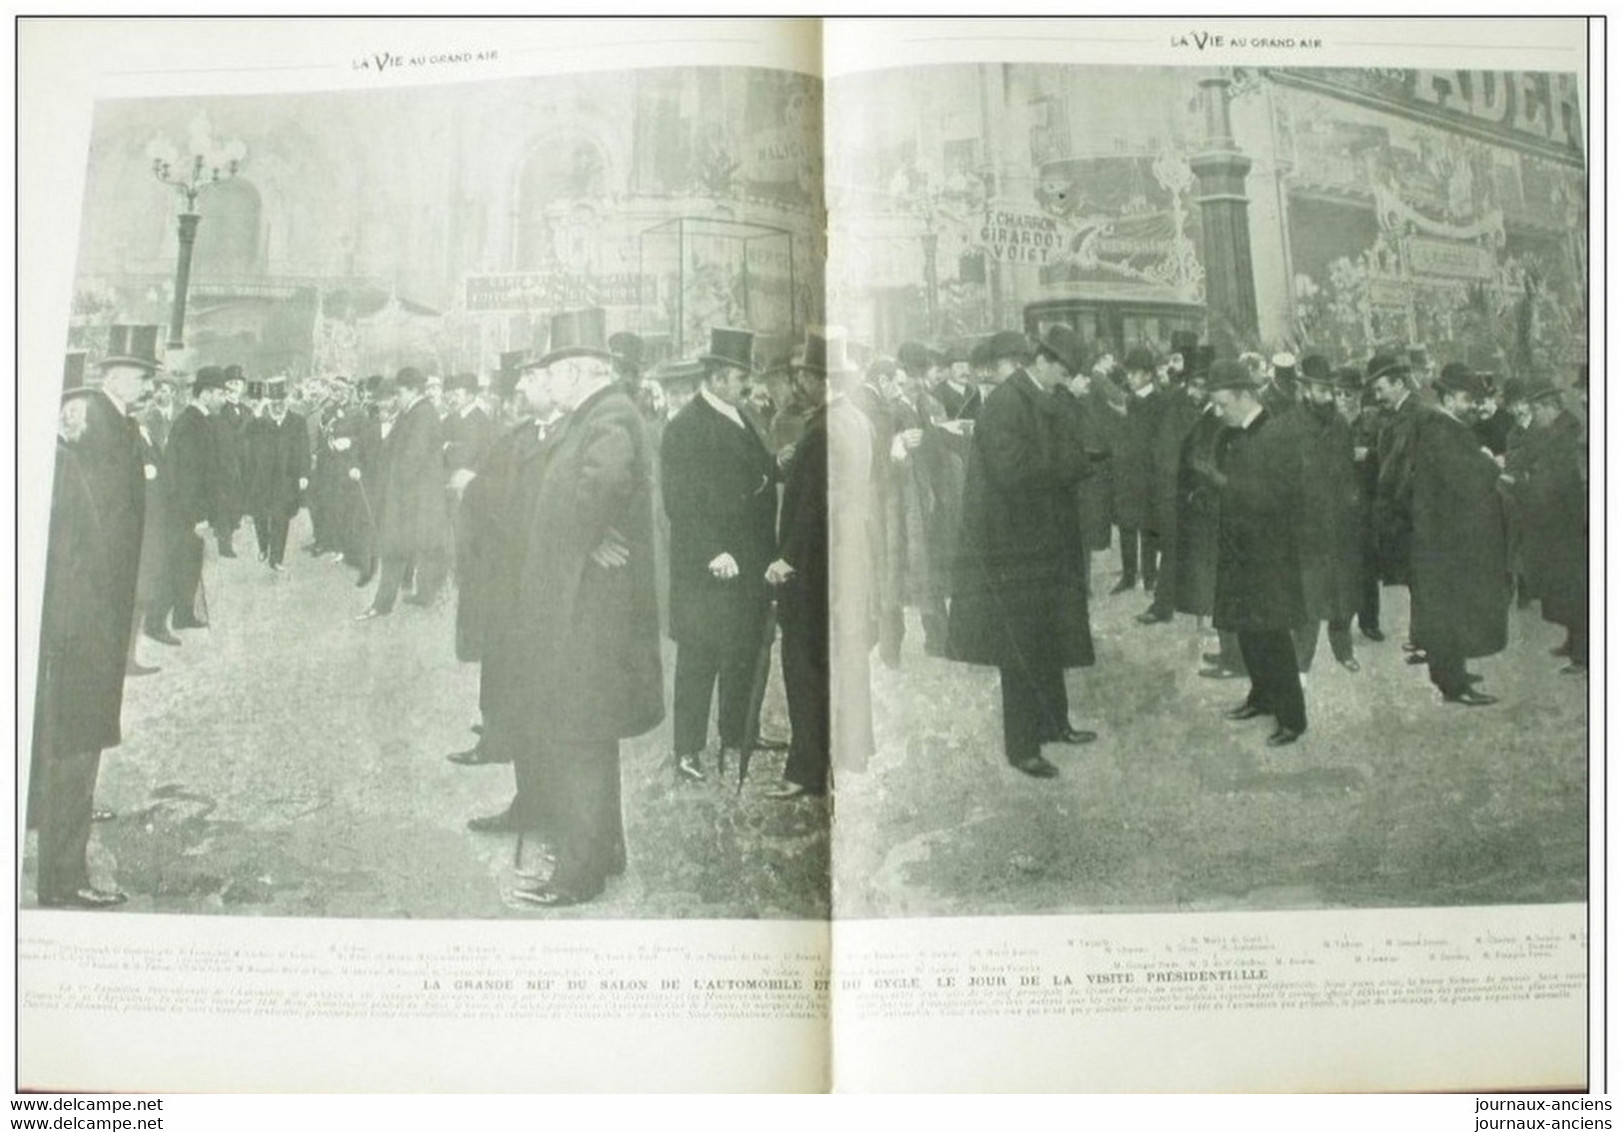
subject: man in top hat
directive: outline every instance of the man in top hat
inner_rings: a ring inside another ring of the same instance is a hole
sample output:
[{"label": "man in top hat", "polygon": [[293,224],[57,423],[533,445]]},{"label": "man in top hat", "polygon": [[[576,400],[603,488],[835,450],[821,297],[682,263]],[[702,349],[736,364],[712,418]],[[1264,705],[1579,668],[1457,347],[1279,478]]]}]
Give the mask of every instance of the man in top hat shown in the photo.
[{"label": "man in top hat", "polygon": [[948,367],[941,381],[932,387],[932,395],[941,406],[947,420],[973,421],[984,401],[974,378],[969,351],[960,344],[945,352],[944,359]]},{"label": "man in top hat", "polygon": [[514,892],[516,898],[546,908],[592,900],[626,864],[620,796],[619,742],[652,729],[663,717],[663,689],[653,568],[652,454],[636,404],[614,379],[610,355],[601,342],[560,334],[555,321],[551,350],[526,369],[518,387],[538,418],[561,414],[550,429],[520,424],[501,438],[482,467],[478,526],[491,564],[488,599],[498,614],[487,619],[479,642],[484,741],[513,759],[519,794],[508,811],[475,827],[539,832],[554,846],[556,865],[547,880]]},{"label": "man in top hat", "polygon": [[190,403],[176,416],[165,451],[160,479],[164,486],[163,514],[167,529],[164,557],[168,586],[147,609],[144,631],[147,636],[168,645],[181,644],[170,630],[199,629],[208,625],[197,609],[204,557],[203,533],[224,510],[220,495],[226,488],[220,469],[219,445],[222,432],[214,420],[226,402],[226,375],[221,367],[203,366],[194,375]]},{"label": "man in top hat", "polygon": [[1050,327],[1033,360],[1023,335],[1011,331],[992,339],[1001,379],[977,418],[966,476],[962,530],[950,611],[950,656],[959,661],[998,667],[1001,681],[1005,755],[1016,771],[1046,779],[1059,774],[1040,749],[1047,742],[1086,743],[1097,734],[1072,727],[1064,669],[1090,665],[1094,661],[1075,485],[1089,472],[1089,461],[1076,429],[1074,412],[1057,391],[1083,363],[1083,346],[1066,326]]},{"label": "man in top hat", "polygon": [[644,341],[639,335],[625,330],[608,336],[607,346],[613,360],[615,379],[625,384],[627,390],[634,398],[640,390],[646,349]]},{"label": "man in top hat", "polygon": [[956,502],[952,493],[961,491],[959,479],[948,466],[943,443],[943,410],[931,395],[928,376],[938,356],[922,343],[908,342],[898,349],[899,368],[885,385],[886,406],[893,433],[887,455],[883,520],[886,538],[885,572],[880,590],[882,647],[887,662],[898,663],[906,632],[906,607],[918,608],[926,655],[944,656],[946,641],[946,600],[951,586],[946,567],[951,547],[941,541],[956,529]]},{"label": "man in top hat", "polygon": [[1271,747],[1294,743],[1308,726],[1292,631],[1305,619],[1299,546],[1302,470],[1301,440],[1289,416],[1278,417],[1265,409],[1251,371],[1243,363],[1223,360],[1213,363],[1206,387],[1228,428],[1219,444],[1216,464],[1199,470],[1220,488],[1218,547],[1213,626],[1234,632],[1252,684],[1245,701],[1227,713],[1235,721],[1270,715],[1277,725],[1266,741]]},{"label": "man in top hat", "polygon": [[450,568],[451,526],[446,498],[440,419],[426,393],[427,377],[415,367],[405,367],[380,390],[380,400],[393,414],[384,421],[376,476],[363,477],[376,530],[375,554],[379,564],[379,581],[372,603],[355,619],[363,621],[390,614],[408,573],[414,575],[415,591],[405,599],[409,605],[429,606],[437,599]]},{"label": "man in top hat", "polygon": [[1157,582],[1159,543],[1150,525],[1150,501],[1153,480],[1151,451],[1159,420],[1170,400],[1155,384],[1155,358],[1148,348],[1139,344],[1127,352],[1125,366],[1128,391],[1125,418],[1120,428],[1118,443],[1113,446],[1114,519],[1120,537],[1121,577],[1111,593],[1127,592],[1136,587],[1141,573],[1146,589],[1153,590]]},{"label": "man in top hat", "polygon": [[265,382],[266,412],[251,423],[249,451],[252,455],[249,478],[252,519],[262,558],[273,571],[283,571],[289,524],[301,505],[301,494],[309,487],[310,459],[308,432],[304,418],[288,409],[286,378],[278,377]]},{"label": "man in top hat", "polygon": [[1508,476],[1521,535],[1521,559],[1527,593],[1541,601],[1542,619],[1564,627],[1567,639],[1554,652],[1569,659],[1564,674],[1585,673],[1588,662],[1588,546],[1587,493],[1583,470],[1582,425],[1563,405],[1560,391],[1547,380],[1532,380],[1524,393],[1533,419]]},{"label": "man in top hat", "polygon": [[86,859],[101,752],[120,743],[122,698],[134,618],[147,482],[139,426],[130,413],[156,369],[156,327],[114,326],[107,355],[99,363],[100,387],[73,397],[81,405],[63,416],[47,556],[35,732],[36,816],[39,827],[38,900],[42,907],[108,908],[125,902],[124,894],[91,885]]},{"label": "man in top hat", "polygon": [[1288,351],[1280,351],[1272,356],[1266,368],[1267,380],[1261,391],[1261,398],[1265,407],[1275,415],[1295,411],[1298,406],[1299,389],[1298,385],[1299,369],[1296,355]]},{"label": "man in top hat", "polygon": [[[1381,582],[1386,585],[1410,585],[1412,566],[1412,484],[1415,439],[1424,410],[1415,395],[1410,364],[1393,353],[1379,353],[1370,358],[1366,368],[1367,381],[1383,409],[1375,450],[1376,476],[1373,512]],[[1362,624],[1364,635],[1378,641],[1383,634]]]},{"label": "man in top hat", "polygon": [[140,422],[155,449],[161,454],[166,446],[169,432],[178,411],[176,400],[176,384],[173,378],[160,372],[154,375],[151,385],[150,401],[140,415]]},{"label": "man in top hat", "polygon": [[696,781],[705,777],[699,760],[707,744],[711,700],[719,689],[718,721],[722,769],[732,753],[739,756],[753,729],[749,718],[752,685],[770,599],[764,572],[774,556],[778,469],[774,456],[754,424],[739,410],[752,374],[752,331],[713,328],[710,351],[699,358],[706,372],[696,397],[666,425],[660,452],[660,488],[670,527],[670,636],[677,644],[673,699],[674,751],[678,776]]},{"label": "man in top hat", "polygon": [[1425,412],[1414,435],[1409,511],[1412,516],[1411,623],[1413,644],[1426,656],[1431,678],[1447,703],[1483,707],[1497,700],[1475,689],[1465,666],[1468,659],[1501,652],[1507,642],[1508,560],[1504,510],[1498,486],[1500,469],[1494,457],[1481,447],[1474,431],[1480,400],[1489,392],[1479,376],[1460,363],[1449,363],[1434,382],[1437,410]]},{"label": "man in top hat", "polygon": [[1300,547],[1305,618],[1296,635],[1298,660],[1302,673],[1310,670],[1323,622],[1327,622],[1330,645],[1336,661],[1348,671],[1358,672],[1351,631],[1351,619],[1360,606],[1362,545],[1361,496],[1354,455],[1355,441],[1350,423],[1341,414],[1336,403],[1336,380],[1326,357],[1313,353],[1302,360],[1299,373],[1300,397],[1297,425],[1304,441]]}]

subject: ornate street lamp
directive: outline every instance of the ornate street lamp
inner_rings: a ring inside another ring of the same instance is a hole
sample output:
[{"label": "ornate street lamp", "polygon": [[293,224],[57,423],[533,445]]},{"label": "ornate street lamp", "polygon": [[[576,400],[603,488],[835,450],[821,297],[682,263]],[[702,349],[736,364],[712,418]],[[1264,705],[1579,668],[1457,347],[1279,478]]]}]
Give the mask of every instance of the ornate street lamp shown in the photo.
[{"label": "ornate street lamp", "polygon": [[246,159],[246,146],[239,139],[220,143],[212,137],[206,114],[201,114],[190,123],[186,151],[184,157],[166,137],[155,137],[146,147],[154,176],[161,182],[172,187],[183,204],[179,217],[179,252],[175,280],[168,348],[179,349],[184,346],[183,330],[192,255],[200,216],[195,209],[198,197],[211,186],[236,176]]}]

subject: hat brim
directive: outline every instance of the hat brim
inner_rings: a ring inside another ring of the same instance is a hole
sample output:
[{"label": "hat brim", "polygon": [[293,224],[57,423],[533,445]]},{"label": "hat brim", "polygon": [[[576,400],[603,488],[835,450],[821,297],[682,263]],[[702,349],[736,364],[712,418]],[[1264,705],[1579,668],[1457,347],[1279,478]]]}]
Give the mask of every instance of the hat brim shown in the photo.
[{"label": "hat brim", "polygon": [[134,366],[144,368],[152,372],[160,372],[165,368],[159,363],[151,359],[131,356],[113,356],[100,359],[94,364],[98,369],[116,365]]},{"label": "hat brim", "polygon": [[1406,378],[1411,377],[1413,370],[1412,366],[1405,362],[1383,367],[1368,376],[1367,380],[1371,382],[1383,378]]},{"label": "hat brim", "polygon": [[605,350],[589,347],[566,347],[546,354],[533,361],[521,365],[517,372],[522,373],[546,368],[558,362],[575,358],[589,357],[607,361],[613,361],[616,356]]},{"label": "hat brim", "polygon": [[732,357],[712,354],[701,354],[697,360],[707,366],[722,366],[741,370],[746,373],[754,373],[752,364]]}]

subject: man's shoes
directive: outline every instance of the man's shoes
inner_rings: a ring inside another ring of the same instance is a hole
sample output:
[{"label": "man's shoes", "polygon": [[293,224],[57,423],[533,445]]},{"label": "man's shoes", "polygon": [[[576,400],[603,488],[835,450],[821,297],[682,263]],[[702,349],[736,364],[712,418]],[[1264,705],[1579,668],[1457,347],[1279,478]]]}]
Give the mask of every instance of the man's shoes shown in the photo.
[{"label": "man's shoes", "polygon": [[1120,580],[1109,592],[1113,595],[1131,591],[1136,588],[1137,580],[1135,576],[1128,575],[1124,575]]},{"label": "man's shoes", "polygon": [[109,809],[93,809],[91,812],[91,822],[109,822],[117,819],[117,812]]},{"label": "man's shoes", "polygon": [[104,910],[119,906],[127,902],[127,896],[118,890],[102,890],[87,886],[68,893],[41,893],[39,897],[39,906],[43,908],[75,908],[95,910]]},{"label": "man's shoes", "polygon": [[1197,674],[1203,678],[1214,679],[1236,679],[1244,677],[1245,673],[1225,665],[1216,664],[1202,669]]},{"label": "man's shoes", "polygon": [[1058,776],[1059,772],[1057,767],[1039,754],[1035,754],[1011,761],[1011,765],[1017,770],[1029,776],[1040,778],[1053,778]]},{"label": "man's shoes", "polygon": [[182,630],[204,629],[208,628],[208,621],[191,616],[190,618],[175,618],[172,623],[173,629]]},{"label": "man's shoes", "polygon": [[1274,747],[1288,745],[1297,741],[1303,732],[1280,725],[1266,740],[1266,745]]},{"label": "man's shoes", "polygon": [[1588,666],[1582,663],[1574,662],[1563,667],[1559,670],[1562,675],[1574,676],[1579,675],[1586,675],[1588,671]]},{"label": "man's shoes", "polygon": [[513,759],[495,754],[485,748],[482,742],[467,750],[454,752],[447,756],[447,760],[455,765],[468,766],[492,765],[510,763]]},{"label": "man's shoes", "polygon": [[1067,725],[1053,741],[1071,745],[1083,745],[1095,741],[1098,737],[1097,733],[1089,730],[1079,729]]},{"label": "man's shoes", "polygon": [[144,665],[132,658],[126,662],[125,676],[133,678],[155,674],[161,671],[160,667]]},{"label": "man's shoes", "polygon": [[384,615],[378,610],[370,607],[355,616],[353,620],[357,622],[362,622],[372,620]]},{"label": "man's shoes", "polygon": [[758,737],[755,742],[754,747],[755,751],[770,752],[784,752],[790,749],[790,745],[788,741],[774,738]]},{"label": "man's shoes", "polygon": [[220,557],[225,558],[237,558],[238,556],[234,550],[228,546],[222,546],[219,550]]},{"label": "man's shoes", "polygon": [[1361,666],[1358,660],[1354,657],[1350,657],[1339,661],[1342,667],[1348,671],[1355,673],[1361,671]]},{"label": "man's shoes", "polygon": [[497,833],[520,832],[522,828],[513,807],[509,807],[500,813],[472,818],[466,824],[469,831],[481,833]]},{"label": "man's shoes", "polygon": [[1170,613],[1162,614],[1157,612],[1152,608],[1136,616],[1135,620],[1139,623],[1144,625],[1170,622],[1173,618]]},{"label": "man's shoes", "polygon": [[1473,688],[1468,688],[1463,691],[1455,694],[1443,696],[1444,702],[1458,704],[1471,707],[1491,705],[1498,702],[1498,697],[1477,691]]},{"label": "man's shoes", "polygon": [[163,626],[143,628],[143,634],[150,639],[171,647],[181,646],[181,640]]},{"label": "man's shoes", "polygon": [[1418,665],[1427,664],[1429,659],[1427,654],[1420,650],[1408,651],[1404,661],[1410,665]]},{"label": "man's shoes", "polygon": [[767,791],[763,794],[768,799],[776,801],[789,801],[807,797],[815,797],[820,796],[820,792],[812,790],[802,785],[794,783],[784,783]]},{"label": "man's shoes", "polygon": [[707,777],[699,764],[699,758],[697,754],[679,755],[676,761],[676,771],[678,778],[694,782],[702,782]]},{"label": "man's shoes", "polygon": [[1385,641],[1385,634],[1377,627],[1360,626],[1360,631],[1363,636],[1369,640],[1377,643]]},{"label": "man's shoes", "polygon": [[1243,721],[1271,714],[1267,711],[1247,701],[1239,706],[1224,712],[1226,718],[1233,721]]}]

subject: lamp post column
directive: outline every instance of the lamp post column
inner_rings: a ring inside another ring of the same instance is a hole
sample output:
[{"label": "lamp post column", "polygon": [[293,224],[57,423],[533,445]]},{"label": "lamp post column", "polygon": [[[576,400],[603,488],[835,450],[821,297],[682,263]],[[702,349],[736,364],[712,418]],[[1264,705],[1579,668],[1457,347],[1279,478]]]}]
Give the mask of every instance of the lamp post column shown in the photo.
[{"label": "lamp post column", "polygon": [[1232,135],[1228,103],[1231,80],[1225,76],[1202,80],[1199,84],[1206,110],[1206,148],[1188,161],[1199,182],[1197,200],[1201,210],[1207,308],[1213,342],[1229,351],[1246,348],[1258,335],[1258,320],[1245,180],[1253,162],[1240,151]]},{"label": "lamp post column", "polygon": [[200,216],[197,212],[187,211],[179,214],[179,248],[170,326],[167,347],[175,351],[184,347],[184,324],[192,256]]}]

